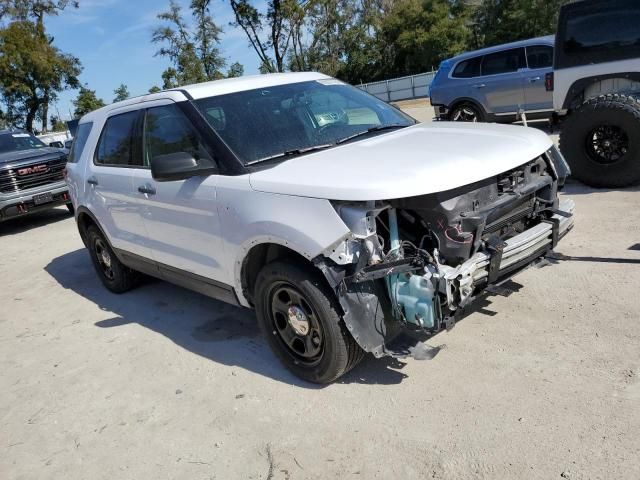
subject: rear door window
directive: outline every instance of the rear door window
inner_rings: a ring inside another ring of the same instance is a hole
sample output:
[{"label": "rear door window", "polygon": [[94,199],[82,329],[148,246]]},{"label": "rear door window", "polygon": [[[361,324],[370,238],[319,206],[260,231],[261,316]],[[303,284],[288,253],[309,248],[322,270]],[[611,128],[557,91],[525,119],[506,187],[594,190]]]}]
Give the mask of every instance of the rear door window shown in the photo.
[{"label": "rear door window", "polygon": [[480,66],[482,57],[477,57],[471,59],[465,60],[457,64],[452,74],[452,77],[457,78],[470,78],[475,77],[480,75]]},{"label": "rear door window", "polygon": [[134,146],[135,130],[139,113],[138,110],[117,115],[108,118],[103,129],[96,152],[95,159],[95,163],[99,165],[110,166],[137,166],[141,165],[141,158],[134,154]]},{"label": "rear door window", "polygon": [[538,69],[551,67],[553,62],[553,47],[545,45],[526,46],[527,64],[529,69]]},{"label": "rear door window", "polygon": [[481,68],[481,72],[483,76],[511,73],[517,72],[519,68],[524,68],[526,65],[525,53],[524,48],[517,48],[485,55],[482,61]]}]

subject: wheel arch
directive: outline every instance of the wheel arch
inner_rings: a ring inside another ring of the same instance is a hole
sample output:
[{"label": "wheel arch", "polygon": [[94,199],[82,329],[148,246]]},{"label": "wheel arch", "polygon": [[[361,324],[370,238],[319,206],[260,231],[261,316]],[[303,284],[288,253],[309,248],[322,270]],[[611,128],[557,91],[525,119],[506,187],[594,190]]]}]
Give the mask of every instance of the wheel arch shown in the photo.
[{"label": "wheel arch", "polygon": [[79,233],[82,240],[85,246],[87,246],[87,231],[90,226],[94,226],[99,229],[102,234],[106,240],[110,243],[98,221],[94,215],[85,207],[82,206],[77,209],[76,221]]},{"label": "wheel arch", "polygon": [[[618,79],[633,82],[640,82],[640,72],[617,72],[612,74],[597,75],[581,78],[573,82],[566,93],[562,107],[562,110],[570,110],[575,108],[588,99],[585,96],[585,92],[589,87],[594,85],[599,82]],[[615,93],[624,93],[624,90],[617,91],[613,91],[600,92],[600,94]]]},{"label": "wheel arch", "polygon": [[470,103],[475,107],[479,109],[480,113],[485,117],[490,114],[477,100],[470,97],[459,97],[450,103],[448,109],[450,113],[454,108],[455,108],[462,104],[466,103]]},{"label": "wheel arch", "polygon": [[310,258],[295,250],[288,242],[281,241],[271,238],[262,242],[252,244],[252,246],[246,250],[244,257],[237,264],[239,271],[237,276],[238,280],[239,278],[237,292],[241,302],[246,300],[247,306],[254,306],[254,294],[256,279],[261,269],[266,265],[277,260],[285,260],[307,268],[311,268],[316,269],[320,272]]}]

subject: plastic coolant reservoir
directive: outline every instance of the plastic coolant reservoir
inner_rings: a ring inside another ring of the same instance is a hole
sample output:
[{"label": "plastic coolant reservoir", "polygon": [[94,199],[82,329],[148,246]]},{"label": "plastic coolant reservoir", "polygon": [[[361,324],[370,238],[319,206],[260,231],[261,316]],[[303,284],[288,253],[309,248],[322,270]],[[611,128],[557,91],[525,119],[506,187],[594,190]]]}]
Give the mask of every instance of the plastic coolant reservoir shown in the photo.
[{"label": "plastic coolant reservoir", "polygon": [[436,317],[434,302],[435,289],[430,278],[417,275],[398,274],[391,277],[388,284],[392,298],[398,306],[402,307],[405,318],[407,322],[413,323],[422,328],[431,329],[435,327]]}]

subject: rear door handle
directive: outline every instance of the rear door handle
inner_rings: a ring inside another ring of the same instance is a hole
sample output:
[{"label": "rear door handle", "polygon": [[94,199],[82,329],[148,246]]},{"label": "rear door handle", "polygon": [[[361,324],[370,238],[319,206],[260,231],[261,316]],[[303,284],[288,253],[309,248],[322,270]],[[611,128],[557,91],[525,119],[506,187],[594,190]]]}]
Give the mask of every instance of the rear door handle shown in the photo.
[{"label": "rear door handle", "polygon": [[94,177],[92,176],[87,179],[87,183],[91,185],[98,185],[98,180]]},{"label": "rear door handle", "polygon": [[539,77],[530,77],[529,80],[530,83],[534,83],[541,80],[541,77],[537,76]]},{"label": "rear door handle", "polygon": [[473,87],[478,89],[485,88],[486,86],[486,84],[475,84],[477,85],[473,85]]},{"label": "rear door handle", "polygon": [[154,187],[153,188],[150,184],[146,184],[138,187],[138,191],[143,194],[152,195],[156,194],[156,191]]}]

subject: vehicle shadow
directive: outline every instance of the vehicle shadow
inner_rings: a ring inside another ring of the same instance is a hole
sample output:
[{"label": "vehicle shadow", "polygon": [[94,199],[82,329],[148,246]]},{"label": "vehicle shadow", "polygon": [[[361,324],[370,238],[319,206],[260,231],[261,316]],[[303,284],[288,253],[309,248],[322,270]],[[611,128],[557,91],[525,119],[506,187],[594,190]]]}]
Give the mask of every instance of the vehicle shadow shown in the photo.
[{"label": "vehicle shadow", "polygon": [[[107,291],[96,276],[86,250],[79,249],[52,260],[44,269],[64,288],[68,289],[96,304],[102,311],[113,313],[113,317],[94,323],[99,328],[117,328],[123,325],[135,323],[161,334],[176,344],[195,354],[219,363],[248,370],[287,384],[307,389],[319,389],[324,387],[302,381],[287,371],[271,351],[259,332],[254,312],[249,309],[232,306],[162,281],[150,279],[138,288],[122,295],[117,295]],[[406,364],[391,358],[374,360],[372,356],[367,356],[362,363],[351,372],[340,379],[337,383],[386,384],[398,384],[407,376],[400,371]]]},{"label": "vehicle shadow", "polygon": [[16,235],[29,230],[68,219],[72,217],[67,208],[63,206],[22,216],[8,219],[0,223],[0,236]]},{"label": "vehicle shadow", "polygon": [[[556,264],[562,261],[576,261],[583,262],[606,263],[629,264],[640,264],[640,259],[608,257],[578,256],[565,255],[558,252],[554,252],[546,256],[546,259],[551,263]],[[636,250],[635,244],[628,249],[631,250]]]},{"label": "vehicle shadow", "polygon": [[640,192],[640,185],[631,186],[622,188],[596,188],[585,185],[574,179],[569,178],[562,191],[565,194],[570,196],[594,194],[619,191],[620,192]]}]

